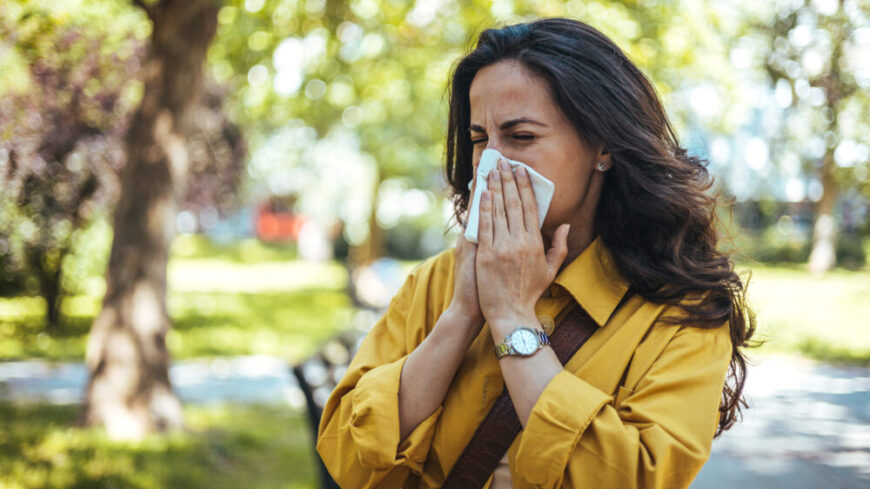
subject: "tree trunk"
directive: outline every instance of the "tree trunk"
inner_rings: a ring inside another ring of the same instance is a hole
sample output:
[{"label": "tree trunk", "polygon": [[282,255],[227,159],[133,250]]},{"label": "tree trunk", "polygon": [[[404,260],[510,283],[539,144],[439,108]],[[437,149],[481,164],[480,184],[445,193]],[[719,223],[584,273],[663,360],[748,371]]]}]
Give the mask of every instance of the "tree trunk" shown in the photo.
[{"label": "tree trunk", "polygon": [[[56,332],[60,330],[61,310],[62,297],[61,282],[62,267],[59,262],[55,267],[46,266],[47,269],[42,270],[40,274],[40,293],[46,302],[46,329],[50,332]],[[61,261],[66,251],[62,249],[59,253]]]},{"label": "tree trunk", "polygon": [[809,259],[808,268],[812,273],[821,274],[831,269],[836,263],[836,246],[837,224],[834,214],[834,210],[838,195],[838,187],[833,174],[834,164],[833,149],[828,148],[823,162],[822,175],[823,194],[816,207],[812,249]]},{"label": "tree trunk", "polygon": [[[836,264],[836,250],[838,226],[834,213],[839,194],[839,187],[834,173],[836,168],[833,145],[829,141],[822,164],[821,177],[823,189],[823,194],[816,207],[812,247],[807,269],[816,274],[824,274]],[[849,35],[848,29],[838,21],[839,29],[834,29],[832,36],[833,48],[828,59],[830,70],[819,80],[811,83],[824,88],[826,96],[826,107],[833,115],[825,131],[826,134],[839,134],[838,123],[841,102],[849,89],[841,76],[840,63],[844,45]],[[844,1],[840,0],[838,4],[837,17],[844,15]]]},{"label": "tree trunk", "polygon": [[114,235],[107,273],[107,289],[101,312],[93,324],[87,347],[87,364],[91,375],[86,391],[83,420],[88,425],[104,425],[110,437],[136,439],[151,431],[179,427],[183,424],[181,403],[173,391],[169,378],[169,355],[165,341],[170,325],[166,304],[166,268],[170,243],[175,233],[176,207],[186,182],[188,159],[185,119],[192,104],[199,99],[203,78],[203,64],[208,46],[216,31],[217,2],[209,0],[163,0],[150,7],[140,2],[153,23],[149,54],[143,69],[145,85],[142,102],[132,121],[126,140],[127,161],[121,176],[120,198],[114,213]]},{"label": "tree trunk", "polygon": [[62,301],[61,278],[62,269],[61,262],[67,251],[66,249],[57,250],[58,258],[52,259],[46,251],[40,247],[29,252],[29,260],[31,268],[36,271],[39,284],[39,294],[46,302],[46,318],[45,329],[51,333],[59,331],[60,327],[60,306]]}]

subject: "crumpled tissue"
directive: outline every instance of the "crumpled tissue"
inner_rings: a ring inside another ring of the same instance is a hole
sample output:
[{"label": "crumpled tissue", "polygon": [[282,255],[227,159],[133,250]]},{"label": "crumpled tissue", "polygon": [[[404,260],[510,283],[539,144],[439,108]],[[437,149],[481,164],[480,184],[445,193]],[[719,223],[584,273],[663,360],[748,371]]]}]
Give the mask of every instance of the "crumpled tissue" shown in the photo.
[{"label": "crumpled tissue", "polygon": [[[474,189],[464,238],[473,243],[478,243],[479,212],[480,199],[483,191],[488,189],[487,182],[487,177],[490,171],[496,167],[500,158],[504,158],[496,149],[485,149],[481,155],[477,170],[477,185]],[[554,184],[524,163],[505,158],[512,168],[520,166],[526,169],[530,178],[536,200],[539,225],[542,226],[554,193]],[[473,180],[468,184],[471,191]]]}]

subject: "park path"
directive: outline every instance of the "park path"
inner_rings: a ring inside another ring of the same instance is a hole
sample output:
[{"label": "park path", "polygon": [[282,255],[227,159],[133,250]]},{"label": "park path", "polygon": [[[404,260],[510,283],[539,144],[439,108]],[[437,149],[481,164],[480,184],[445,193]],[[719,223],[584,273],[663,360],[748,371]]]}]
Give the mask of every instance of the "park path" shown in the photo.
[{"label": "park path", "polygon": [[745,390],[749,406],[742,422],[714,441],[712,456],[692,485],[692,489],[710,489],[726,487],[778,489],[829,488],[870,488],[870,368],[842,367],[791,356],[772,356],[750,368]]},{"label": "park path", "polygon": [[[836,366],[791,356],[769,356],[751,367],[745,391],[750,405],[742,422],[714,442],[712,456],[692,485],[692,489],[711,489],[736,486],[741,489],[870,488],[870,368]],[[286,363],[279,358],[252,356],[220,359],[176,362],[169,373],[183,401],[197,404],[227,402],[284,404],[300,411],[304,409],[304,397]],[[0,400],[23,402],[78,403],[88,374],[84,365],[75,363],[49,364],[39,361],[0,363]]]}]

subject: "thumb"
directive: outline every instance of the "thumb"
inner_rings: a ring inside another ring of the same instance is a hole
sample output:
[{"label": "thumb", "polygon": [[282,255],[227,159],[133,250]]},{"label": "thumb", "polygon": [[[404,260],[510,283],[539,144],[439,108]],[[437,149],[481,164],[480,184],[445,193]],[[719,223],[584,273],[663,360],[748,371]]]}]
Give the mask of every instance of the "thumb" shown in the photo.
[{"label": "thumb", "polygon": [[567,255],[567,239],[570,228],[570,224],[562,224],[555,232],[551,243],[551,247],[546,254],[546,259],[548,267],[552,276],[554,276],[565,259]]}]

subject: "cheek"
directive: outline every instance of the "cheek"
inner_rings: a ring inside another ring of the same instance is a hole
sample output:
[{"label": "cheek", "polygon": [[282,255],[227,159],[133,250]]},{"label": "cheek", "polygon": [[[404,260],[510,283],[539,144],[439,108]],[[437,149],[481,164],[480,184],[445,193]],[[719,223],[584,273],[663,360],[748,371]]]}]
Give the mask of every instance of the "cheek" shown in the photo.
[{"label": "cheek", "polygon": [[551,205],[552,212],[562,214],[570,214],[577,210],[583,201],[588,188],[589,180],[591,176],[591,170],[584,172],[583,162],[575,161],[570,163],[568,168],[562,168],[566,171],[555,172],[552,176],[545,175],[547,178],[552,180],[555,184],[554,196]]}]

